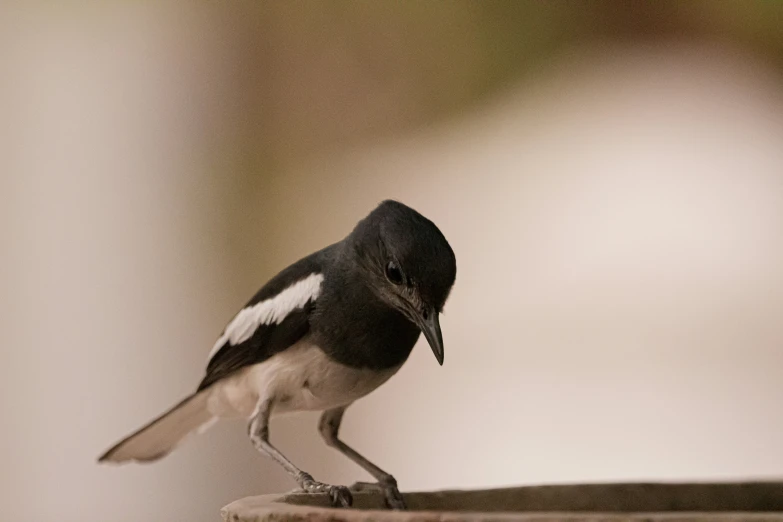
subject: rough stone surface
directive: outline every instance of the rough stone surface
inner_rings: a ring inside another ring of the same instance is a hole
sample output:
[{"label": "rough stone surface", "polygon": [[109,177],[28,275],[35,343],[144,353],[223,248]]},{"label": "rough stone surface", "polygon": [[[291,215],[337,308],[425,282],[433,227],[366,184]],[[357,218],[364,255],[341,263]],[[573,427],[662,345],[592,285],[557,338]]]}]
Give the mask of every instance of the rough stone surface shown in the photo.
[{"label": "rough stone surface", "polygon": [[768,521],[783,522],[783,483],[773,482],[697,484],[610,484],[542,486],[481,490],[404,493],[410,511],[402,512],[383,510],[383,494],[370,488],[354,488],[354,507],[350,509],[332,509],[325,495],[288,494],[248,497],[229,504],[220,512],[226,522],[551,522],[559,521],[580,522],[637,522]]}]

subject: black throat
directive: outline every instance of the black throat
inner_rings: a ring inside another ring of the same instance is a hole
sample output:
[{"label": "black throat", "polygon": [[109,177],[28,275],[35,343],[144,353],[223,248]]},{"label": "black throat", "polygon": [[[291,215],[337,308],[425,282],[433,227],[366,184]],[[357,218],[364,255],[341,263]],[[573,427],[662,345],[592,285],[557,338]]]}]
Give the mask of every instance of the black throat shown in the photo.
[{"label": "black throat", "polygon": [[310,328],[312,339],[329,357],[342,364],[352,367],[379,370],[392,368],[401,365],[409,356],[420,335],[420,330],[397,310],[380,299],[364,281],[359,270],[349,264],[336,261],[325,274],[322,290],[311,316]]}]

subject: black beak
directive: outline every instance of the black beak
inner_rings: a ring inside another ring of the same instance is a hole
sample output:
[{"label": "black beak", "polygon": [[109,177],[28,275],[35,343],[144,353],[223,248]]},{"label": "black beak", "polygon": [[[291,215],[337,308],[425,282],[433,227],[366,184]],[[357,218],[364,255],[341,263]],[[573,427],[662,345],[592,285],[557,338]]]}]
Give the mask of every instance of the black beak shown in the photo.
[{"label": "black beak", "polygon": [[444,351],[442,334],[439,322],[439,313],[434,309],[430,309],[418,315],[418,324],[429,344],[439,364],[442,366],[444,361]]}]

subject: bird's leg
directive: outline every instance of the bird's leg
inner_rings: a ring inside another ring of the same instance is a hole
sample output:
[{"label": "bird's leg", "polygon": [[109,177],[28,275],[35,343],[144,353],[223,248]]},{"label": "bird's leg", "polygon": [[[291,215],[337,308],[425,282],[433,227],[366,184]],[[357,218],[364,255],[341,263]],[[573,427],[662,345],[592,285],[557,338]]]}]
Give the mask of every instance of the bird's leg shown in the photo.
[{"label": "bird's leg", "polygon": [[249,424],[249,438],[257,450],[273,459],[283,467],[297,482],[306,493],[320,493],[325,492],[329,494],[333,506],[351,507],[353,497],[347,487],[341,486],[335,486],[315,481],[311,475],[298,468],[272,445],[269,440],[269,419],[272,407],[272,400],[260,400]]},{"label": "bird's leg", "polygon": [[398,489],[396,479],[391,475],[371,462],[338,438],[339,429],[346,406],[328,410],[323,413],[319,422],[319,430],[327,445],[336,449],[367,471],[378,481],[378,485],[382,490],[386,500],[387,506],[393,509],[402,510],[407,509],[404,500]]}]

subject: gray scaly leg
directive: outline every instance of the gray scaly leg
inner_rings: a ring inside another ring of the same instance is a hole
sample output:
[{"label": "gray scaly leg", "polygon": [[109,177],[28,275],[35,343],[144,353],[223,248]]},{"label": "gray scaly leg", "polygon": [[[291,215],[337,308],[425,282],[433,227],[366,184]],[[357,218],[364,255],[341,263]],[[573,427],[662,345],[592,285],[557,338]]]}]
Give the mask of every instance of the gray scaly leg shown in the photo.
[{"label": "gray scaly leg", "polygon": [[257,450],[273,459],[283,467],[297,482],[304,492],[311,493],[318,493],[327,492],[334,506],[350,507],[352,503],[352,496],[348,488],[341,486],[335,486],[315,481],[311,475],[299,469],[269,442],[269,418],[272,407],[272,400],[260,401],[249,424],[249,438]]},{"label": "gray scaly leg", "polygon": [[388,508],[400,510],[407,509],[404,500],[398,489],[396,479],[391,475],[378,467],[338,438],[338,434],[343,415],[347,406],[325,411],[322,415],[319,424],[319,430],[327,445],[336,449],[360,466],[373,476],[378,482],[379,487],[383,490]]}]

